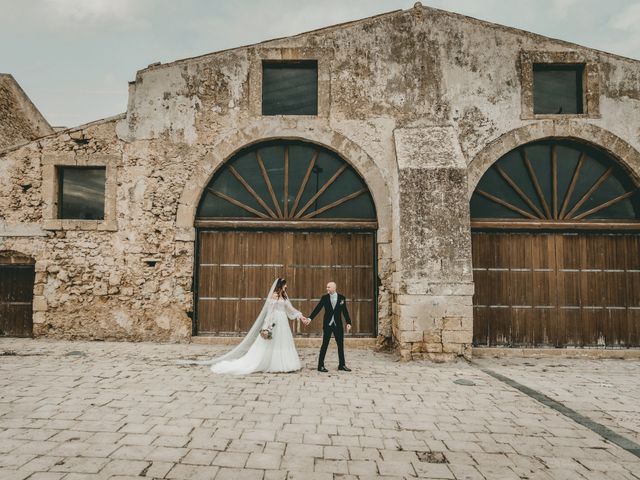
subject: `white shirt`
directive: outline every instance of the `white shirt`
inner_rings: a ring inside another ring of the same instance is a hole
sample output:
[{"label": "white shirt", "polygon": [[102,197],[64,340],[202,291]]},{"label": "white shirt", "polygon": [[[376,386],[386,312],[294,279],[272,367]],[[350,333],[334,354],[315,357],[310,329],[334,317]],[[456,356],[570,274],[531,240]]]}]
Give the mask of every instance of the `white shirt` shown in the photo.
[{"label": "white shirt", "polygon": [[[334,310],[335,312],[335,308],[337,303],[337,297],[338,299],[337,291],[336,293],[330,294],[330,299],[332,307]],[[335,325],[335,313],[332,317],[330,322],[328,324],[332,326]]]}]

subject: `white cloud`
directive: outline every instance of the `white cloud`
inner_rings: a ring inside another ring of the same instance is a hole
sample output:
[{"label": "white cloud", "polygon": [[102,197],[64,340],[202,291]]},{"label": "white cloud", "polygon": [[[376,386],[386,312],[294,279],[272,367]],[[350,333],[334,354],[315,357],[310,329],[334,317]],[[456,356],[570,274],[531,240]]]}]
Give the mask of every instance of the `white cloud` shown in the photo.
[{"label": "white cloud", "polygon": [[630,5],[620,13],[612,17],[609,22],[609,26],[617,30],[630,32],[635,34],[638,32],[640,21],[640,1]]},{"label": "white cloud", "polygon": [[140,17],[144,7],[149,3],[145,0],[139,0],[135,1],[129,0],[43,0],[45,10],[50,14],[52,19],[60,24],[81,22],[95,25],[116,22],[123,24],[139,25],[141,19]]},{"label": "white cloud", "polygon": [[558,19],[566,18],[573,6],[578,5],[581,0],[553,0],[551,11],[552,16],[557,20]]}]

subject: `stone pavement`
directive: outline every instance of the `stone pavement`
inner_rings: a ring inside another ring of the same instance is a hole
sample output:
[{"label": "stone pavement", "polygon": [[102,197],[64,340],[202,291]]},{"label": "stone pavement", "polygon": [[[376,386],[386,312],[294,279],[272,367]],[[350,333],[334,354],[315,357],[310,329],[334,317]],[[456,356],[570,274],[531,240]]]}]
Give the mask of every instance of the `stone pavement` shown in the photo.
[{"label": "stone pavement", "polygon": [[474,360],[474,364],[506,376],[530,387],[628,438],[636,443],[640,444],[640,360],[630,360],[626,361],[605,359],[597,360],[572,360],[560,358],[519,358],[506,361],[493,359],[488,361],[484,359]]},{"label": "stone pavement", "polygon": [[0,480],[46,480],[163,478],[170,479],[330,479],[334,478],[545,479],[640,479],[640,459],[563,415],[481,371],[482,366],[545,393],[637,442],[640,403],[639,361],[483,359],[476,364],[401,363],[393,356],[360,349],[346,352],[352,373],[336,372],[335,351],[328,351],[330,374],[315,372],[316,350],[300,350],[305,369],[294,374],[258,374],[242,377],[216,376],[205,367],[176,365],[178,358],[206,358],[228,349],[220,346],[135,343],[74,342],[0,338]]}]

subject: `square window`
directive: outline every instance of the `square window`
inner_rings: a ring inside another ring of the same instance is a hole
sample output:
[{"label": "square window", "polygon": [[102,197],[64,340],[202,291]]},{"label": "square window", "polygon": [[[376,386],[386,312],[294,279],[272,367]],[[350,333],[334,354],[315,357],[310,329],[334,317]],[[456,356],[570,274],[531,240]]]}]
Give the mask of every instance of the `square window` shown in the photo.
[{"label": "square window", "polygon": [[533,64],[533,92],[534,114],[583,114],[583,80],[584,64],[567,64],[563,65],[553,64]]},{"label": "square window", "polygon": [[62,219],[97,220],[104,220],[105,212],[105,167],[58,167],[58,189],[59,193],[58,204],[58,218]]},{"label": "square window", "polygon": [[303,61],[263,61],[262,92],[262,115],[318,115],[318,66],[316,60],[307,60]]}]

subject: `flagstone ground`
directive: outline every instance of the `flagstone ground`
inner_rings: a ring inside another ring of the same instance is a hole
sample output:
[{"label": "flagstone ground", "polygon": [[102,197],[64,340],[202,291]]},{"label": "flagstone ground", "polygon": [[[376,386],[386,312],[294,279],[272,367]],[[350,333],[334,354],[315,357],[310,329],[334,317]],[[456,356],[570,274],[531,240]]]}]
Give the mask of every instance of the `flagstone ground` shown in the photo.
[{"label": "flagstone ground", "polygon": [[304,370],[289,374],[256,374],[242,377],[216,376],[205,367],[176,365],[177,358],[208,358],[229,347],[184,344],[77,342],[0,338],[0,479],[42,480],[163,478],[172,479],[330,479],[334,478],[543,479],[640,479],[640,458],[482,371],[487,368],[537,390],[638,443],[640,430],[640,363],[636,360],[491,359],[443,364],[420,361],[401,364],[395,356],[364,350],[347,350],[347,359],[353,373],[338,372],[335,350],[328,351],[329,375],[316,372],[316,349],[300,349]]}]

